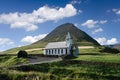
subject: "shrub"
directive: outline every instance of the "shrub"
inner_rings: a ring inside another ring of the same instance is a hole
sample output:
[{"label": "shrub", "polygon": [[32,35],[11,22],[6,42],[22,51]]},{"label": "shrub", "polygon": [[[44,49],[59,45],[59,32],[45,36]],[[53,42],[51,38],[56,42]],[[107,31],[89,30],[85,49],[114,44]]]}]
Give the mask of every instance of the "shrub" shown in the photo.
[{"label": "shrub", "polygon": [[27,52],[25,51],[20,50],[17,55],[18,58],[27,58],[28,56]]},{"label": "shrub", "polygon": [[120,52],[120,51],[114,48],[106,47],[105,47],[101,50],[99,51],[102,52],[112,53],[116,54]]}]

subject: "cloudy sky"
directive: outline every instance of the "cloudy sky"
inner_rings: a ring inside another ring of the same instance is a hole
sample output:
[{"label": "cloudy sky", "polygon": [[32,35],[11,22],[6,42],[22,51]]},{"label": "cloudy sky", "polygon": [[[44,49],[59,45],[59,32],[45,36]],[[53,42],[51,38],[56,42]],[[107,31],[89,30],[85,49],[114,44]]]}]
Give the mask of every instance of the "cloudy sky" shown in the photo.
[{"label": "cloudy sky", "polygon": [[54,29],[58,26],[67,22],[72,23],[82,30],[89,34],[89,35],[95,39],[102,45],[106,45],[119,43],[120,41],[120,35],[119,37],[120,29],[120,0],[0,0],[0,51],[2,51],[15,47],[17,47],[30,44],[35,42],[43,38]]}]

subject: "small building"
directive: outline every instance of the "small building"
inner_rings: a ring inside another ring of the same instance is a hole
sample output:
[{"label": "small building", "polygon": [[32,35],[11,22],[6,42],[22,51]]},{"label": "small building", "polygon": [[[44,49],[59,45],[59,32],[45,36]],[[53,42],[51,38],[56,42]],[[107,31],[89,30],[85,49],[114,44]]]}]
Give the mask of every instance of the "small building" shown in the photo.
[{"label": "small building", "polygon": [[44,55],[58,55],[56,56],[67,55],[72,54],[74,50],[73,49],[73,41],[71,36],[69,32],[68,33],[66,36],[66,37],[65,41],[59,42],[51,42],[47,44],[44,50]]}]

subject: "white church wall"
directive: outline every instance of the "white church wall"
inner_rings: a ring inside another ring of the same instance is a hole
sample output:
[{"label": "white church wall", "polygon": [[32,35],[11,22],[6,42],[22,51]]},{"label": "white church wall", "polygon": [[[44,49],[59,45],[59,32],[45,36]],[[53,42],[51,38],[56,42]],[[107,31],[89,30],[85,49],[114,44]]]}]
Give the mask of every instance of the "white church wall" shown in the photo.
[{"label": "white church wall", "polygon": [[70,53],[70,52],[69,48],[60,48],[58,49],[45,49],[44,51],[44,55],[60,55],[58,56],[62,55],[65,55]]}]

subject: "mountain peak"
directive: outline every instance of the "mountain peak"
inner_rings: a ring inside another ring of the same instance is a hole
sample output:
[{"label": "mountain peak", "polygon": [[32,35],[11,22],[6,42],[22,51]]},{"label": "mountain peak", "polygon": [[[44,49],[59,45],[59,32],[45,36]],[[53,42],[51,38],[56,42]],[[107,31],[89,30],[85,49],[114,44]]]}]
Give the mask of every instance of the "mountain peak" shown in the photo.
[{"label": "mountain peak", "polygon": [[61,25],[57,27],[56,28],[56,29],[61,28],[65,28],[63,29],[75,27],[74,24],[70,23],[66,23]]},{"label": "mountain peak", "polygon": [[74,24],[70,23],[66,23],[61,25],[70,26],[74,26]]},{"label": "mountain peak", "polygon": [[83,31],[79,29],[75,26],[73,25],[75,24],[69,23],[67,23],[63,24],[57,27],[43,39],[35,43],[43,42],[47,42],[45,43],[52,42],[64,41],[66,36],[69,31],[73,39],[73,41],[77,41],[81,44],[79,45],[98,45],[100,44],[96,42],[98,41],[96,41]]}]

